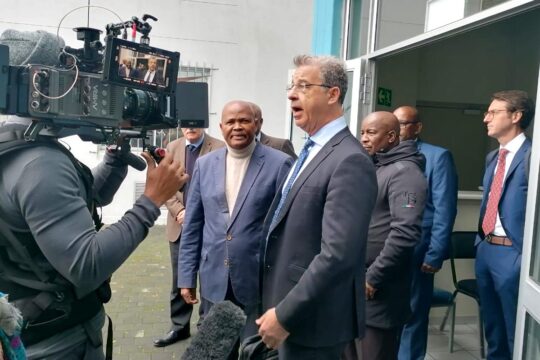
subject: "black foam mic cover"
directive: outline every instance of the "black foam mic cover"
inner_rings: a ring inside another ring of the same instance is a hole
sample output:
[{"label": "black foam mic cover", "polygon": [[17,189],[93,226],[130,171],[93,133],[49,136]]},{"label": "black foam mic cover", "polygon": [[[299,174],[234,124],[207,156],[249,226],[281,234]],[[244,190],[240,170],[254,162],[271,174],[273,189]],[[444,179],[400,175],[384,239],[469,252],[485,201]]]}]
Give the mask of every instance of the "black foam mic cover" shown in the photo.
[{"label": "black foam mic cover", "polygon": [[190,344],[184,353],[181,359],[186,360],[226,360],[233,349],[246,322],[246,316],[240,308],[229,301],[224,301],[215,304],[210,310],[201,324],[196,335],[192,339]]}]

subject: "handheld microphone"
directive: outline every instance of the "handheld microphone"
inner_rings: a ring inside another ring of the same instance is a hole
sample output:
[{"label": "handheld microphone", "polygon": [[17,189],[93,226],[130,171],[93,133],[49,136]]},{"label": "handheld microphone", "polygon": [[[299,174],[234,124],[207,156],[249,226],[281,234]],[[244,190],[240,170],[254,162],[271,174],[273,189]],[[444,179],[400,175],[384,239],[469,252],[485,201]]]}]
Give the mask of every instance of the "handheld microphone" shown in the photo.
[{"label": "handheld microphone", "polygon": [[190,344],[184,353],[181,359],[186,360],[226,360],[234,347],[246,322],[246,316],[241,308],[228,301],[224,301],[215,304],[211,309],[199,327],[198,332],[193,338]]}]

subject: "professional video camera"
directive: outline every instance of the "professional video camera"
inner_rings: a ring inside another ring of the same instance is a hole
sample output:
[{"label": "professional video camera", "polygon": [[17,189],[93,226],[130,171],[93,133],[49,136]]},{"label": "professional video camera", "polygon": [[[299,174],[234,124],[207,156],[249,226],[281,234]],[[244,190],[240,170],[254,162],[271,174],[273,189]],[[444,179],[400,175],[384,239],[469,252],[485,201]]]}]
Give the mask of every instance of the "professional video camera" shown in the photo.
[{"label": "professional video camera", "polygon": [[[55,67],[37,64],[18,66],[9,66],[9,46],[0,45],[0,113],[17,115],[37,120],[26,131],[25,138],[32,141],[44,126],[54,126],[77,129],[76,133],[84,140],[113,144],[119,138],[145,138],[148,130],[178,127],[176,105],[176,91],[180,54],[149,46],[149,35],[151,27],[147,19],[158,20],[150,15],[144,15],[141,20],[134,16],[129,21],[106,25],[105,47],[99,40],[100,30],[84,27],[75,28],[78,40],[84,41],[84,47],[80,49],[64,47],[59,57],[59,65]],[[126,40],[128,30],[133,31],[133,40],[137,32],[142,34],[140,43]],[[147,70],[153,70],[152,75],[146,75]],[[123,39],[117,38],[123,31]]]}]

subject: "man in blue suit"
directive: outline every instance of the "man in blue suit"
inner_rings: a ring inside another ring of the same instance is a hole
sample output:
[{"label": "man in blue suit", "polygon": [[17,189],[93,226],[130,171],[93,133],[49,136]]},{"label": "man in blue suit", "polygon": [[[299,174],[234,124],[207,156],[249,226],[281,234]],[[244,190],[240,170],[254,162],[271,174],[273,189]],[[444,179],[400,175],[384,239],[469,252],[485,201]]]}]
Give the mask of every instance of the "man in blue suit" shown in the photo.
[{"label": "man in blue suit", "polygon": [[428,190],[422,224],[422,241],[416,246],[413,263],[414,267],[411,288],[411,306],[412,316],[403,329],[398,358],[402,360],[421,360],[425,359],[428,333],[429,313],[433,290],[434,274],[440,270],[443,262],[447,257],[451,234],[456,214],[457,200],[457,176],[451,152],[446,149],[426,143],[418,139],[422,129],[422,125],[417,109],[410,106],[402,106],[393,111],[400,123],[400,141],[415,140],[419,151],[426,157],[425,175],[428,182]]},{"label": "man in blue suit", "polygon": [[227,146],[212,152],[197,160],[190,183],[183,229],[180,244],[178,266],[178,286],[186,303],[193,304],[198,302],[196,295],[197,274],[199,273],[202,316],[206,315],[214,303],[228,299],[242,308],[248,317],[243,337],[256,333],[255,319],[259,293],[259,256],[261,243],[265,240],[263,236],[263,222],[274,197],[288,173],[293,160],[289,156],[255,141],[256,125],[253,109],[247,101],[231,101],[223,109],[220,127]]},{"label": "man in blue suit", "polygon": [[534,104],[526,92],[517,90],[495,92],[488,110],[484,115],[488,135],[499,142],[499,148],[488,154],[486,160],[486,168],[483,181],[484,193],[480,211],[479,228],[477,240],[477,254],[475,268],[486,337],[488,345],[487,360],[503,359],[508,360],[512,359],[519,284],[525,215],[528,186],[528,173],[531,142],[523,133],[534,117]]}]

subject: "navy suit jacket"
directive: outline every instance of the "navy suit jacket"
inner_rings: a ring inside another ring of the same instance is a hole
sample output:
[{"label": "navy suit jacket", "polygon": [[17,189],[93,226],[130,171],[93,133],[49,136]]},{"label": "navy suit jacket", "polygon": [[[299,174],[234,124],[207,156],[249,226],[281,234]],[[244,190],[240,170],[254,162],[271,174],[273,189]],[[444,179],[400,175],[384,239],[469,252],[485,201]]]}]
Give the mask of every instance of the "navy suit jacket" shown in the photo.
[{"label": "navy suit jacket", "polygon": [[[512,242],[514,248],[520,253],[522,249],[525,217],[526,199],[527,201],[529,159],[531,148],[531,143],[530,139],[526,139],[514,157],[505,178],[498,210],[501,222],[507,236]],[[485,236],[482,229],[482,223],[486,208],[489,192],[494,175],[494,171],[498,160],[498,148],[488,154],[486,158],[486,168],[483,181],[484,192],[481,206],[478,230],[477,245]]]},{"label": "navy suit jacket", "polygon": [[287,197],[276,223],[272,224],[272,217],[281,197],[281,191],[276,195],[265,224],[268,234],[263,279],[262,304],[264,310],[275,307],[278,320],[290,334],[286,341],[310,347],[331,346],[363,336],[365,321],[365,259],[368,228],[377,192],[377,185],[374,163],[347,127],[330,139],[297,177]]},{"label": "navy suit jacket", "polygon": [[450,237],[453,227],[457,211],[457,198],[458,184],[457,175],[453,159],[449,150],[417,140],[417,146],[420,152],[425,156],[426,160],[425,174],[428,184],[428,191],[423,218],[422,231],[422,243],[419,245],[427,249],[423,262],[437,268],[441,268],[443,261],[448,257],[449,251]]},{"label": "navy suit jacket", "polygon": [[221,148],[197,159],[191,180],[180,246],[178,264],[178,288],[196,288],[197,272],[200,276],[200,286],[201,296],[212,302],[225,300],[229,276],[235,296],[244,306],[254,305],[258,302],[259,288],[259,255],[261,243],[264,239],[263,234],[263,222],[274,197],[289,171],[292,161],[290,157],[279,151],[257,143],[239,191],[232,214],[229,213],[225,190],[225,172],[227,148]]}]

